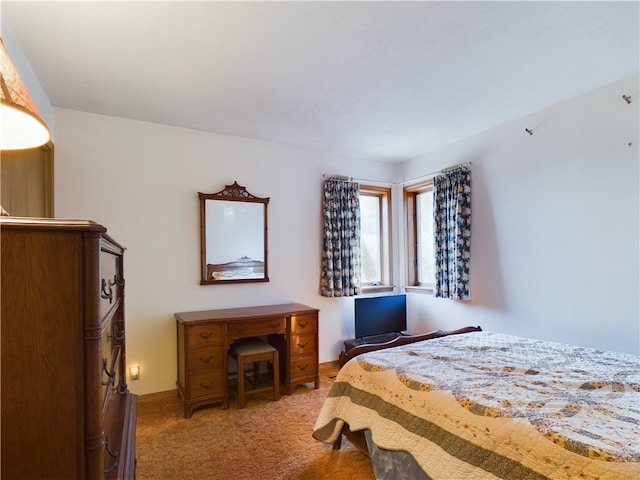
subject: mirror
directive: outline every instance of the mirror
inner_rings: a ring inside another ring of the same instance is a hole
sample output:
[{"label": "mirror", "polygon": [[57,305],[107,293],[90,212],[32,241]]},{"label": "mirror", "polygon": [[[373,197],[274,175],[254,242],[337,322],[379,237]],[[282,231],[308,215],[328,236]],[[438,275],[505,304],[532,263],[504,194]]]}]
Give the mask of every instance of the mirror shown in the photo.
[{"label": "mirror", "polygon": [[269,282],[267,255],[267,206],[270,199],[257,197],[247,192],[246,188],[234,181],[233,185],[226,185],[224,189],[218,193],[208,194],[199,192],[201,220],[201,284],[211,284],[253,282]]}]

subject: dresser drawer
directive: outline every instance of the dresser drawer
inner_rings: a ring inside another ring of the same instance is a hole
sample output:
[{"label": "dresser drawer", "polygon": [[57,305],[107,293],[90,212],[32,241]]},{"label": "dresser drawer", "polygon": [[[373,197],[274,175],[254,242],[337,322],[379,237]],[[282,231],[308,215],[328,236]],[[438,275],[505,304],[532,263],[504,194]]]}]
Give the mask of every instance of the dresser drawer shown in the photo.
[{"label": "dresser drawer", "polygon": [[314,354],[317,350],[317,335],[292,335],[290,345],[290,349],[291,355],[305,355]]},{"label": "dresser drawer", "polygon": [[206,324],[208,325],[203,325],[191,327],[188,330],[188,343],[189,349],[207,346],[221,345],[224,344],[224,324]]},{"label": "dresser drawer", "polygon": [[228,337],[231,339],[242,338],[279,333],[285,333],[286,327],[286,317],[281,317],[279,318],[253,319],[249,321],[241,321],[233,322],[228,324]]},{"label": "dresser drawer", "polygon": [[124,280],[119,267],[121,256],[102,250],[100,256],[100,264],[101,272],[100,287],[101,291],[100,314],[103,320],[113,315],[120,302],[124,285]]},{"label": "dresser drawer", "polygon": [[189,384],[190,397],[194,399],[205,396],[214,396],[225,392],[226,388],[226,373],[218,372],[203,372],[189,375],[187,380]]},{"label": "dresser drawer", "polygon": [[194,349],[190,349],[188,353],[188,358],[187,365],[190,373],[209,370],[219,372],[224,370],[224,365],[226,350],[223,346],[209,346],[207,347]]},{"label": "dresser drawer", "polygon": [[291,332],[294,334],[316,334],[318,330],[317,319],[317,315],[301,315],[297,316],[291,316]]}]

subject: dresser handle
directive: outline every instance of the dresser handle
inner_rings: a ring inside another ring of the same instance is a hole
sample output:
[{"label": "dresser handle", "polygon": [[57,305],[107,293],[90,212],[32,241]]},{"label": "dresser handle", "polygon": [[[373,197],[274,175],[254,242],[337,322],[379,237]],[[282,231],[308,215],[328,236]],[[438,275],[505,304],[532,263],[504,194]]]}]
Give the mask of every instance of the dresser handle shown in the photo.
[{"label": "dresser handle", "polygon": [[[107,367],[107,359],[105,358],[103,358],[103,369],[107,376],[112,379],[114,376],[115,378],[115,372],[110,372]],[[107,384],[102,383],[105,385]]]},{"label": "dresser handle", "polygon": [[213,382],[210,382],[206,384],[200,383],[200,386],[205,389],[208,389],[212,387],[213,386]]},{"label": "dresser handle", "polygon": [[303,349],[308,345],[308,342],[304,342],[306,343],[301,343],[303,344],[299,343],[297,344],[298,346],[299,347]]},{"label": "dresser handle", "polygon": [[298,326],[300,326],[302,328],[306,328],[307,324],[308,326],[308,321],[306,322],[298,322]]},{"label": "dresser handle", "polygon": [[200,357],[201,362],[207,364],[214,358],[211,354],[210,356],[206,358]]},{"label": "dresser handle", "polygon": [[307,369],[308,365],[308,364],[303,365],[305,366],[300,366],[299,364],[298,368],[299,370],[304,371]]},{"label": "dresser handle", "polygon": [[269,324],[269,326],[273,329],[275,329],[279,327],[281,325],[277,322],[275,323]]},{"label": "dresser handle", "polygon": [[207,340],[213,335],[213,332],[209,332],[208,334],[200,333],[199,335],[202,339]]},{"label": "dresser handle", "polygon": [[125,334],[124,329],[121,334],[118,334],[118,330],[117,326],[114,326],[112,334],[107,336],[108,340],[109,341],[113,340],[120,341],[124,340],[125,336]]},{"label": "dresser handle", "polygon": [[104,473],[109,473],[115,470],[116,467],[118,463],[118,451],[115,452],[115,453],[111,451],[111,449],[109,445],[109,438],[107,435],[105,442],[105,447],[108,454],[113,458],[113,462],[111,466],[104,470]]},{"label": "dresser handle", "polygon": [[109,303],[112,303],[113,299],[113,293],[111,287],[111,283],[108,287],[108,293],[106,289],[107,287],[107,283],[105,279],[103,277],[102,281],[101,290],[101,298],[110,300],[109,301]]}]

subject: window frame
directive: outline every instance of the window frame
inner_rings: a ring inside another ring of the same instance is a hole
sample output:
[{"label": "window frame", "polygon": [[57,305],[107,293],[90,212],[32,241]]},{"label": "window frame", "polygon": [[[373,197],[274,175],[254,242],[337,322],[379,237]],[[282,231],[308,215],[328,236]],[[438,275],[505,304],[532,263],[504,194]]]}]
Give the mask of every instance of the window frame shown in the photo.
[{"label": "window frame", "polygon": [[393,291],[393,282],[391,229],[392,211],[391,207],[392,189],[389,187],[384,187],[360,184],[360,196],[366,196],[377,197],[379,201],[380,221],[379,220],[380,230],[380,282],[365,283],[361,281],[361,289],[362,293],[368,293],[388,291]]},{"label": "window frame", "polygon": [[405,221],[407,245],[406,256],[406,285],[405,289],[409,290],[411,289],[429,291],[433,291],[435,282],[418,282],[419,263],[418,265],[419,254],[418,235],[417,203],[418,195],[433,191],[435,185],[432,179],[403,187],[403,201],[405,213]]}]

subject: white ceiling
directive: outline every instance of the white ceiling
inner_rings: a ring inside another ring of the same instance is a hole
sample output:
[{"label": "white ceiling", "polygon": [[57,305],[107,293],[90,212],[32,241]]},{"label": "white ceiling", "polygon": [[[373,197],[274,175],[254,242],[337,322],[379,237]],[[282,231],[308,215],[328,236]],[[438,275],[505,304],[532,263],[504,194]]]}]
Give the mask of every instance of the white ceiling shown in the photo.
[{"label": "white ceiling", "polygon": [[27,58],[54,106],[268,141],[393,162],[407,159],[638,72],[639,58],[639,2],[426,2],[329,2],[229,2],[69,1],[21,2],[2,0],[0,14]]}]

